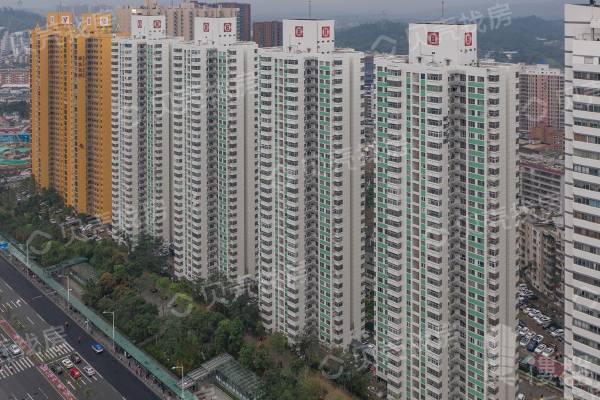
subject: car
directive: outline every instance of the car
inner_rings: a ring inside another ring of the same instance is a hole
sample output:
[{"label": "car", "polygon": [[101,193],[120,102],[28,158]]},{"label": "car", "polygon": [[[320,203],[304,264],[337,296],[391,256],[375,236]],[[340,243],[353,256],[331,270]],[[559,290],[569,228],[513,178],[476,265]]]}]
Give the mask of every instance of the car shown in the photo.
[{"label": "car", "polygon": [[541,343],[542,342],[544,338],[543,336],[538,334],[539,335],[534,336],[536,337],[533,339],[539,343]]},{"label": "car", "polygon": [[63,373],[63,368],[58,364],[51,364],[50,367],[50,369],[54,374],[59,375]]},{"label": "car", "polygon": [[527,346],[527,350],[531,352],[534,352],[539,343],[537,341],[533,340],[531,340]]},{"label": "car", "polygon": [[563,335],[564,335],[564,330],[559,328],[558,328],[550,333],[552,337],[557,337]]},{"label": "car", "polygon": [[540,313],[540,311],[535,309],[530,309],[528,313],[527,314],[531,317],[533,318],[534,317]]},{"label": "car", "polygon": [[520,346],[525,347],[529,344],[530,340],[529,338],[525,337],[523,337],[520,341],[520,343],[519,341]]},{"label": "car", "polygon": [[81,373],[80,372],[77,368],[73,367],[69,370],[70,375],[75,379],[77,379],[81,377]]},{"label": "car", "polygon": [[527,333],[526,336],[528,339],[532,340],[535,336],[535,332],[531,331]]},{"label": "car", "polygon": [[8,349],[4,347],[3,347],[0,352],[0,354],[2,357],[3,358],[8,358],[10,357],[10,353]]},{"label": "car", "polygon": [[554,353],[555,349],[553,346],[547,346],[545,350],[542,353],[543,356],[545,357],[549,357]]},{"label": "car", "polygon": [[524,394],[520,393],[517,396],[517,400],[526,400],[526,396]]},{"label": "car", "polygon": [[546,345],[542,343],[541,343],[535,348],[534,352],[537,354],[541,354],[546,348]]},{"label": "car", "polygon": [[103,352],[104,351],[104,347],[100,344],[98,343],[94,343],[92,346],[92,350],[97,354],[99,354]]},{"label": "car", "polygon": [[73,363],[78,364],[82,361],[80,357],[77,353],[70,355],[70,359]]},{"label": "car", "polygon": [[68,358],[66,358],[61,361],[62,366],[66,369],[70,369],[74,367],[74,365],[72,361]]},{"label": "car", "polygon": [[528,332],[529,334],[529,328],[527,327],[523,327],[519,330],[519,334],[522,335],[522,336],[527,334]]},{"label": "car", "polygon": [[11,344],[9,348],[10,348],[10,352],[15,356],[20,355],[22,352],[21,348],[15,344]]},{"label": "car", "polygon": [[84,373],[89,377],[95,375],[95,371],[92,367],[88,366],[85,366],[83,369]]}]

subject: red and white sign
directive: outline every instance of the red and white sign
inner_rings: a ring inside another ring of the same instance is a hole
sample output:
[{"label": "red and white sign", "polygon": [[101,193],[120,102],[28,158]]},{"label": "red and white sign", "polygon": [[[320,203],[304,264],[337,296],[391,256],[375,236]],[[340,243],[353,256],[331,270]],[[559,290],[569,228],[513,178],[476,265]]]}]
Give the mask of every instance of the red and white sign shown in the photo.
[{"label": "red and white sign", "polygon": [[230,23],[224,23],[224,32],[228,33],[232,32],[232,24]]},{"label": "red and white sign", "polygon": [[329,26],[323,26],[321,29],[321,34],[322,38],[330,38],[331,36],[331,27]]},{"label": "red and white sign", "polygon": [[109,26],[109,18],[107,16],[103,16],[102,18],[101,16],[99,22],[100,26],[104,27]]},{"label": "red and white sign", "polygon": [[203,23],[203,32],[210,32],[210,23]]},{"label": "red and white sign", "polygon": [[466,32],[465,35],[464,42],[465,46],[469,47],[473,45],[473,33],[471,32]]},{"label": "red and white sign", "polygon": [[140,19],[138,19],[137,22],[137,27],[141,29],[143,26],[143,21]]},{"label": "red and white sign", "polygon": [[161,27],[161,20],[159,19],[153,21],[153,27],[156,29],[160,29]]},{"label": "red and white sign", "polygon": [[440,43],[439,32],[428,32],[427,35],[427,44],[430,45],[435,46],[439,46]]},{"label": "red and white sign", "polygon": [[296,26],[295,29],[295,37],[300,38],[302,38],[304,35],[303,26]]}]

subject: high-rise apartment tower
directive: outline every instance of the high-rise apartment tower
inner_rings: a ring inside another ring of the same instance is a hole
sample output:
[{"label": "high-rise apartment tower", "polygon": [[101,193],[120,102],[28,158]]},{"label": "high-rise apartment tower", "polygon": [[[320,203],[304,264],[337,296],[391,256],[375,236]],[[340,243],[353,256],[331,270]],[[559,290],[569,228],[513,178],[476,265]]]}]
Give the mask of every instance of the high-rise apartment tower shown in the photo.
[{"label": "high-rise apartment tower", "polygon": [[46,28],[35,28],[31,35],[32,152],[32,173],[37,183],[42,187],[55,189],[68,205],[73,206],[78,212],[96,215],[107,223],[111,217],[111,171],[109,166],[111,158],[111,127],[109,117],[111,100],[111,59],[112,23],[110,14],[83,14],[81,26],[75,26],[72,13],[59,12],[48,14]]},{"label": "high-rise apartment tower", "polygon": [[592,2],[588,5],[565,5],[565,12],[565,167],[565,385],[564,398],[571,400],[600,400],[600,7]]},{"label": "high-rise apartment tower", "polygon": [[375,56],[376,115],[375,216],[375,322],[377,375],[386,381],[389,399],[514,399],[516,394],[516,253],[517,239],[514,218],[517,199],[517,144],[518,66],[477,60],[477,25],[411,24],[409,28],[409,56]]},{"label": "high-rise apartment tower", "polygon": [[347,347],[353,339],[361,339],[364,323],[363,286],[364,252],[364,162],[361,151],[363,136],[361,124],[362,100],[362,54],[351,49],[334,49],[334,22],[329,20],[284,20],[283,25],[283,47],[259,49],[258,74],[258,111],[259,191],[258,195],[259,257],[258,265],[260,310],[264,326],[269,330],[283,332],[292,343],[305,333],[314,334],[326,346]]}]

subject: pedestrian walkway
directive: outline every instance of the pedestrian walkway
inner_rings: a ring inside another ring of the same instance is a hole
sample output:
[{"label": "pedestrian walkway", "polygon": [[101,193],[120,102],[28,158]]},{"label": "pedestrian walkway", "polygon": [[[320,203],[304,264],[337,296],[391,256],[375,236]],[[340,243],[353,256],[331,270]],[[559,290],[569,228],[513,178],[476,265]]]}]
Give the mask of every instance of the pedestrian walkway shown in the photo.
[{"label": "pedestrian walkway", "polygon": [[37,355],[46,363],[54,361],[67,355],[73,352],[73,347],[65,341],[64,343],[53,346],[45,350],[37,352]]},{"label": "pedestrian walkway", "polygon": [[19,357],[21,358],[7,360],[0,363],[0,380],[5,379],[16,374],[31,368],[35,366],[33,362],[27,357]]}]

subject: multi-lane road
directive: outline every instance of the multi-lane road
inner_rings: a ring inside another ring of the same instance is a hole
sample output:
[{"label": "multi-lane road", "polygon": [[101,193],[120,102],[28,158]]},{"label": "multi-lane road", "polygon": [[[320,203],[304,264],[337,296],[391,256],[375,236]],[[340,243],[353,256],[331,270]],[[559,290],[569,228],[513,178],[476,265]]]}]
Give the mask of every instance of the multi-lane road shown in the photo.
[{"label": "multi-lane road", "polygon": [[[90,346],[96,342],[85,330],[81,328],[60,308],[51,301],[34,285],[25,278],[15,267],[0,256],[0,399],[17,400],[58,400],[72,398],[84,400],[159,400],[158,396],[140,381],[138,377],[122,365],[108,351],[97,355]],[[74,366],[81,372],[81,377],[73,378],[68,370],[60,374],[48,374],[48,368],[75,354],[83,360]],[[24,351],[16,356],[9,351],[2,355],[2,348],[10,349],[10,344],[19,344]],[[86,366],[91,366],[95,372],[91,377],[83,372]],[[20,339],[15,339],[10,329],[15,330]]]}]

